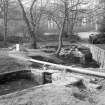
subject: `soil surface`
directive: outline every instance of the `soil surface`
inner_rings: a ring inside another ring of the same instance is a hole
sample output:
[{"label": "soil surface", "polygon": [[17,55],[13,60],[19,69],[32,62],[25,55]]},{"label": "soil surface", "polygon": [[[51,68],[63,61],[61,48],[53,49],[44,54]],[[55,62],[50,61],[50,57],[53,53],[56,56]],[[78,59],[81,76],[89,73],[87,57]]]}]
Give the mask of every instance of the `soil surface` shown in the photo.
[{"label": "soil surface", "polygon": [[[7,85],[3,86],[0,87],[1,89],[5,87],[6,87],[7,91],[10,91],[8,87],[11,83],[13,85],[10,85],[14,87],[14,89],[18,88],[15,93],[12,93],[5,95],[0,96],[0,105],[105,105],[105,99],[104,101],[105,93],[105,80],[103,79],[99,79],[98,77],[98,84],[102,85],[102,88],[98,90],[95,90],[81,89],[75,86],[67,85],[68,86],[59,85],[59,82],[56,86],[56,84],[49,84],[35,87],[34,83],[29,83],[29,81],[20,80],[14,83],[15,82],[11,82],[9,85],[7,82]],[[23,53],[19,55],[18,53],[16,54],[16,52],[11,54],[7,52],[5,53],[1,53],[0,56],[0,73],[2,73],[16,70],[16,71],[21,69],[25,69],[31,65],[31,63],[24,59]],[[25,85],[28,88],[26,89],[25,89]],[[35,54],[34,51],[33,54]],[[14,55],[15,53],[15,56],[12,55]],[[93,69],[96,70],[98,69]],[[92,76],[91,78],[93,78]],[[34,88],[33,86],[34,84]],[[24,88],[25,90],[23,90]],[[13,92],[12,90],[11,92]]]},{"label": "soil surface", "polygon": [[[20,92],[14,93],[10,95],[0,97],[0,105],[93,105],[93,101],[91,104],[88,99],[83,99],[85,100],[78,99],[79,96],[74,96],[72,95],[77,93],[72,93],[72,89],[68,87],[59,86],[49,85],[45,85],[47,86],[43,86],[31,88]],[[75,98],[76,97],[78,98]]]},{"label": "soil surface", "polygon": [[47,84],[47,85],[35,87],[18,92],[7,95],[0,97],[0,105],[104,105],[105,102],[104,99],[101,99],[105,96],[104,91],[100,96],[102,97],[99,97],[99,95],[93,94],[87,91],[82,90],[81,92],[78,88],[74,87],[59,86],[57,85],[58,86],[51,84]]}]

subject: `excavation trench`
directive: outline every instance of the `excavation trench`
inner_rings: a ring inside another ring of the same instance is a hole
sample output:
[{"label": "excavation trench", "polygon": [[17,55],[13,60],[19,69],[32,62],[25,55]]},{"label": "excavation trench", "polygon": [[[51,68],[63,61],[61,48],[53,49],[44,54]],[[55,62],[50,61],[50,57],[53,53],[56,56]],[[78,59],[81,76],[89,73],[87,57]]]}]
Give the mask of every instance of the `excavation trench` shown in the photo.
[{"label": "excavation trench", "polygon": [[[58,59],[56,60],[47,58],[39,57],[39,56],[36,58],[31,56],[31,58],[34,58],[28,61],[33,62],[31,66],[31,67],[36,68],[38,69],[30,70],[32,69],[28,70],[21,70],[12,72],[4,73],[0,74],[0,95],[3,95],[18,91],[22,91],[21,90],[37,86],[46,84],[51,83],[53,82],[52,74],[54,74],[53,76],[55,76],[54,79],[56,79],[55,82],[57,79],[57,78],[62,80],[61,81],[61,85],[63,82],[63,85],[73,82],[76,82],[80,79],[75,79],[75,77],[71,78],[71,82],[70,79],[66,78],[61,79],[62,75],[59,76],[59,72],[58,74],[54,73],[58,71],[54,70],[50,71],[51,70],[46,71],[42,70],[43,68],[41,70],[37,68],[41,68],[43,64],[44,61],[44,64],[60,68],[61,69],[65,68],[67,70],[75,72],[79,72],[85,74],[92,74],[93,76],[94,72],[90,71],[92,72],[88,71],[88,72],[83,70],[82,68],[82,72],[80,69],[69,67],[61,65],[57,64],[59,65],[55,64],[58,63]],[[100,75],[95,73],[95,77],[97,75],[101,77],[105,77],[105,75],[104,74],[100,74]],[[68,83],[65,83],[66,79],[69,80]],[[39,58],[37,59],[42,61],[41,62],[39,61],[34,60],[36,59]],[[57,84],[59,84],[58,82]],[[51,63],[48,63],[49,62]],[[101,75],[103,76],[100,76]]]},{"label": "excavation trench", "polygon": [[38,70],[37,70],[33,72],[30,70],[22,70],[18,71],[12,72],[0,74],[0,95],[3,95],[18,91],[20,91],[24,89],[30,88],[36,86],[43,85],[49,83],[51,83],[52,82],[50,73],[44,72],[38,72]]}]

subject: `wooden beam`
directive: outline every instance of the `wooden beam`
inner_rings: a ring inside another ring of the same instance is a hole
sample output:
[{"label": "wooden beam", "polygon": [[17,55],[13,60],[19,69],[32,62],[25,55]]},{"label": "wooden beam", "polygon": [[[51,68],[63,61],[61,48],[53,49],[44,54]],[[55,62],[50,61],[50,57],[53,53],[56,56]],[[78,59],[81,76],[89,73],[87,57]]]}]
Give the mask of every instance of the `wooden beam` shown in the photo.
[{"label": "wooden beam", "polygon": [[105,73],[94,71],[88,69],[88,70],[84,68],[80,68],[69,66],[62,65],[58,64],[51,63],[43,61],[32,59],[28,57],[21,56],[15,55],[11,53],[10,52],[11,56],[12,57],[26,61],[29,61],[41,64],[46,65],[54,66],[61,69],[68,69],[68,71],[72,72],[70,71],[82,74],[90,75],[98,77],[105,78]]},{"label": "wooden beam", "polygon": [[88,69],[88,70],[84,68],[78,68],[70,66],[61,65],[47,62],[43,61],[41,61],[33,59],[26,59],[29,61],[42,64],[45,65],[55,66],[55,67],[63,69],[68,69],[68,71],[70,71],[82,74],[90,75],[99,77],[104,78],[105,78],[105,73],[94,71]]}]

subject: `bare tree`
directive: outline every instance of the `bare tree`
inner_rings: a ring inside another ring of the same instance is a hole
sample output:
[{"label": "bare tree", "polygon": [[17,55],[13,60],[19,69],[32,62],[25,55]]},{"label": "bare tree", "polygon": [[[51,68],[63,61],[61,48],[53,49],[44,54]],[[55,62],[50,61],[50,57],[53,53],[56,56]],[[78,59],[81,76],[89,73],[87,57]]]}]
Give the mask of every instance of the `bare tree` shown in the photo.
[{"label": "bare tree", "polygon": [[[27,26],[29,33],[31,37],[31,41],[33,42],[32,45],[33,48],[37,48],[37,40],[36,36],[37,30],[39,26],[42,15],[43,7],[40,7],[36,8],[36,4],[37,6],[36,1],[37,0],[33,0],[31,6],[29,7],[29,11],[26,11],[25,10],[24,6],[21,0],[18,0],[18,2],[21,8],[23,16],[23,18]],[[26,13],[28,12],[29,14]]]},{"label": "bare tree", "polygon": [[58,48],[56,52],[57,56],[58,55],[60,51],[63,44],[63,36],[65,35],[69,36],[73,34],[73,30],[74,26],[77,21],[78,15],[78,14],[83,11],[80,11],[80,8],[79,8],[82,3],[82,5],[86,3],[83,2],[83,0],[60,0],[59,2],[53,3],[54,7],[54,9],[51,9],[47,10],[47,15],[57,24],[59,31],[59,39]]}]

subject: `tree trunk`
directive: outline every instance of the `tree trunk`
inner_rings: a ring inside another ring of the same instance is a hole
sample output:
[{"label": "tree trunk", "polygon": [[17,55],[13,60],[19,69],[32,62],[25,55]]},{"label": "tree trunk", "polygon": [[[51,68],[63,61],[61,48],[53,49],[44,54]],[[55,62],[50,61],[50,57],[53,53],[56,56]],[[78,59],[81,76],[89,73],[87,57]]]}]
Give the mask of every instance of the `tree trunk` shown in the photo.
[{"label": "tree trunk", "polygon": [[36,34],[34,30],[32,28],[30,24],[30,22],[27,16],[22,3],[21,0],[18,0],[20,6],[22,10],[23,16],[23,18],[27,26],[29,33],[31,37],[31,41],[32,45],[31,43],[32,46],[31,47],[35,49],[37,48],[36,39],[35,33]]},{"label": "tree trunk", "polygon": [[65,25],[68,20],[68,0],[64,3],[65,7],[65,12],[63,22],[60,33],[59,38],[58,48],[56,52],[56,55],[59,55],[61,49],[63,44],[63,40],[62,37],[64,33],[64,31]]},{"label": "tree trunk", "polygon": [[62,38],[64,31],[65,24],[66,20],[66,17],[63,22],[63,23],[60,33],[58,43],[58,48],[56,52],[56,55],[59,55],[61,49],[63,44],[63,39]]},{"label": "tree trunk", "polygon": [[37,45],[35,33],[34,31],[30,31],[31,39],[31,47],[35,49],[37,48]]},{"label": "tree trunk", "polygon": [[61,48],[63,44],[62,41],[62,37],[63,33],[61,32],[59,36],[59,41],[58,39],[59,44],[58,42],[58,48],[56,52],[56,55],[59,55]]},{"label": "tree trunk", "polygon": [[31,46],[33,49],[37,49],[37,44],[35,40],[33,40],[32,44],[31,42]]},{"label": "tree trunk", "polygon": [[7,34],[7,18],[8,6],[8,0],[5,0],[3,1],[4,5],[4,44],[6,45],[7,44],[6,40]]}]

